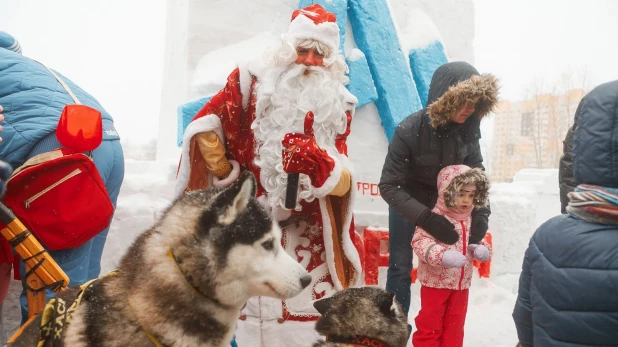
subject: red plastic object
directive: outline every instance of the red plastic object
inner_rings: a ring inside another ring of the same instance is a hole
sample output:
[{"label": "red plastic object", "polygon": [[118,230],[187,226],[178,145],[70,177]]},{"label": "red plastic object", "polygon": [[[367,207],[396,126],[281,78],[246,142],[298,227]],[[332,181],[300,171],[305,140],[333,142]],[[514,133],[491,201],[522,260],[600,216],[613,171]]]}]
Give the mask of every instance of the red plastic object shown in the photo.
[{"label": "red plastic object", "polygon": [[86,105],[70,104],[64,108],[59,120],[58,126],[56,131],[56,135],[59,141],[64,147],[76,152],[88,152],[97,148],[102,143],[102,117],[99,111]]},{"label": "red plastic object", "polygon": [[388,267],[389,252],[382,254],[380,249],[381,247],[381,241],[388,241],[388,231],[366,228],[363,233],[363,237],[365,249],[365,285],[377,285],[378,283],[379,267]]},{"label": "red plastic object", "polygon": [[418,268],[416,267],[414,267],[411,273],[411,279],[412,283],[415,283],[416,282],[418,277],[417,272]]},{"label": "red plastic object", "polygon": [[[478,270],[480,279],[481,278],[489,278],[490,274],[491,260],[490,260],[486,262],[481,262],[477,260],[474,260],[474,265]],[[486,242],[493,248],[492,236],[490,232],[487,232],[486,237],[485,235],[484,241]]]}]

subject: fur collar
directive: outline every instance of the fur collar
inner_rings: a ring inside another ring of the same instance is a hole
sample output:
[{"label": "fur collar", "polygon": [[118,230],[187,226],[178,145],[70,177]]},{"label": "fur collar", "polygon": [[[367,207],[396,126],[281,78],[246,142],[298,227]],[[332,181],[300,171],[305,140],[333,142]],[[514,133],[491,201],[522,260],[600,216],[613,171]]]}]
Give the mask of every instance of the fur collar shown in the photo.
[{"label": "fur collar", "polygon": [[485,74],[481,75],[476,75],[455,85],[450,87],[442,96],[428,106],[427,111],[432,127],[435,128],[445,125],[449,122],[452,115],[463,107],[469,99],[476,103],[476,109],[473,116],[481,119],[492,112],[498,101],[498,92],[499,88],[497,78],[490,74]]},{"label": "fur collar", "polygon": [[454,177],[445,189],[444,194],[444,202],[447,207],[455,207],[455,199],[462,186],[469,185],[477,185],[477,192],[474,201],[475,208],[487,206],[489,194],[490,182],[488,178],[482,170],[478,168],[474,168]]}]

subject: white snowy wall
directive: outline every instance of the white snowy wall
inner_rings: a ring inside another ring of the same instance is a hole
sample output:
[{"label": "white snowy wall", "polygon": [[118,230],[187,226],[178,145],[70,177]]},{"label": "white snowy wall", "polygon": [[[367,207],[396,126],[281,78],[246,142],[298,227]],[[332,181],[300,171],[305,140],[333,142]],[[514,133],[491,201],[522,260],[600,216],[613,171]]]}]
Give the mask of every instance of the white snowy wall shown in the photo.
[{"label": "white snowy wall", "polygon": [[357,185],[357,191],[354,209],[355,215],[355,222],[357,226],[388,226],[388,206],[379,194],[378,184],[388,148],[388,141],[383,129],[374,103],[370,103],[356,110],[351,126],[351,132],[348,138],[348,153],[350,160],[354,163]]},{"label": "white snowy wall", "polygon": [[442,0],[438,1],[434,0],[390,0],[399,28],[405,28],[410,25],[409,21],[414,18],[411,14],[415,9],[419,9],[426,13],[431,19],[439,31],[447,52],[450,61],[464,61],[474,64],[474,53],[473,42],[475,35],[474,1],[470,0]]},{"label": "white snowy wall", "polygon": [[493,235],[494,249],[494,256],[492,262],[492,274],[518,276],[521,271],[523,257],[530,238],[539,226],[549,219],[560,214],[560,202],[558,184],[558,169],[524,169],[517,173],[512,183],[502,183],[494,184],[490,192],[491,213],[489,229]]},{"label": "white snowy wall", "polygon": [[167,0],[167,9],[164,60],[163,65],[163,80],[160,99],[156,99],[160,105],[159,114],[159,123],[157,141],[157,152],[156,159],[161,160],[174,158],[179,158],[180,152],[176,145],[176,131],[177,127],[176,108],[181,104],[187,101],[187,93],[189,80],[187,63],[188,55],[188,40],[189,36],[188,23],[190,0]]}]

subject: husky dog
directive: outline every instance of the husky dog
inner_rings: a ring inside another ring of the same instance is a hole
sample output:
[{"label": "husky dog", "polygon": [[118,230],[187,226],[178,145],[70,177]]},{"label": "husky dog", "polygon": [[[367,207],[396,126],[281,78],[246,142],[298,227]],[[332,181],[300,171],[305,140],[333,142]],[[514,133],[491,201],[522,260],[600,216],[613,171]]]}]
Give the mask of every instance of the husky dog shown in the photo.
[{"label": "husky dog", "polygon": [[382,347],[405,347],[408,339],[407,319],[400,304],[394,298],[394,294],[377,287],[348,288],[330,297],[315,302],[314,306],[322,316],[316,323],[316,330],[327,338],[327,342],[318,342],[313,347],[338,347],[359,346]]},{"label": "husky dog", "polygon": [[[179,347],[198,346],[229,347],[241,309],[251,296],[268,296],[284,299],[296,296],[312,281],[310,275],[284,251],[281,245],[281,231],[277,223],[271,220],[255,198],[256,184],[253,174],[246,172],[228,189],[210,189],[188,193],[175,201],[152,228],[138,237],[123,257],[117,272],[101,278],[84,289],[79,303],[63,333],[62,345],[71,347],[94,346],[160,346]],[[39,334],[40,317],[26,328],[13,346],[36,346]],[[72,290],[59,294],[60,298],[76,294]]]}]

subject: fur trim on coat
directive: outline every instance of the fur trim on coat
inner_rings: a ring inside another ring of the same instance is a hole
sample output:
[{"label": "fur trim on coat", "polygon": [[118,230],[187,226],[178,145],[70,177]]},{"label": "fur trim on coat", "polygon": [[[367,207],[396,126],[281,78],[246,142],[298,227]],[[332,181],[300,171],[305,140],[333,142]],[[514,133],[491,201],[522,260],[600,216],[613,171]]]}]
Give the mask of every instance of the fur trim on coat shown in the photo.
[{"label": "fur trim on coat", "polygon": [[491,185],[488,177],[480,168],[473,168],[453,178],[453,179],[446,188],[444,192],[444,202],[447,207],[455,207],[455,200],[459,191],[463,186],[470,185],[477,185],[477,190],[474,202],[475,207],[484,207],[488,205],[489,190]]},{"label": "fur trim on coat", "polygon": [[476,105],[476,109],[472,116],[481,119],[493,111],[498,102],[498,94],[499,88],[497,78],[490,74],[485,74],[481,75],[476,75],[455,85],[450,87],[442,96],[428,106],[427,110],[433,129],[445,125],[450,121],[451,116],[463,108],[468,100],[473,101]]}]

